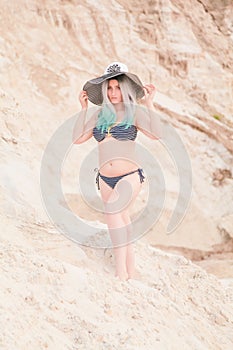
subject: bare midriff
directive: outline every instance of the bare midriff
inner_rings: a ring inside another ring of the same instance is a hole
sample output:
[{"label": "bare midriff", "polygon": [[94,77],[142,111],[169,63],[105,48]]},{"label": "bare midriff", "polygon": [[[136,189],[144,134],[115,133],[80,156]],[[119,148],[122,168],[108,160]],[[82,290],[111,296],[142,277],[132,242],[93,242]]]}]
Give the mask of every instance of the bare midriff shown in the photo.
[{"label": "bare midriff", "polygon": [[99,170],[102,175],[111,177],[116,176],[122,175],[128,172],[138,169],[139,166],[136,159],[135,150],[135,141],[123,141],[117,140],[110,136],[111,137],[106,137],[103,141],[99,143]]}]

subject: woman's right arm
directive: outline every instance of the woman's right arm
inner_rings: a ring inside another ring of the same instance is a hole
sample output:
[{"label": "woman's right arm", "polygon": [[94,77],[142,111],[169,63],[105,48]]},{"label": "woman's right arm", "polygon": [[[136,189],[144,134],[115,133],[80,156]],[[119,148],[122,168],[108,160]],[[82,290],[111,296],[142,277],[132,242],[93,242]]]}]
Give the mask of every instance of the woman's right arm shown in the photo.
[{"label": "woman's right arm", "polygon": [[86,141],[92,137],[93,133],[93,129],[96,123],[97,114],[95,112],[88,122],[85,123],[86,119],[88,104],[88,99],[86,91],[81,91],[79,95],[79,100],[82,108],[81,112],[80,112],[76,123],[74,127],[73,134],[73,143],[76,144],[80,144]]}]

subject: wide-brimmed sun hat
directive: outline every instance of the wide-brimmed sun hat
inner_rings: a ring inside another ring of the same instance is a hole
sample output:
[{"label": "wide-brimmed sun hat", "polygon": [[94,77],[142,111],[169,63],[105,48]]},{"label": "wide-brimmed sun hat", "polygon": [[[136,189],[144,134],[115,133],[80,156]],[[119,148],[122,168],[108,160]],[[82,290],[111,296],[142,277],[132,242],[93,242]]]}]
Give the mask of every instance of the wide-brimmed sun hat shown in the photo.
[{"label": "wide-brimmed sun hat", "polygon": [[107,66],[103,75],[97,78],[87,81],[83,87],[83,90],[87,92],[88,97],[89,101],[96,105],[100,105],[103,103],[102,86],[103,82],[109,79],[122,75],[126,75],[129,79],[129,81],[136,94],[136,99],[141,99],[144,95],[143,85],[139,78],[134,74],[128,72],[128,68],[125,64],[118,62],[113,62]]}]

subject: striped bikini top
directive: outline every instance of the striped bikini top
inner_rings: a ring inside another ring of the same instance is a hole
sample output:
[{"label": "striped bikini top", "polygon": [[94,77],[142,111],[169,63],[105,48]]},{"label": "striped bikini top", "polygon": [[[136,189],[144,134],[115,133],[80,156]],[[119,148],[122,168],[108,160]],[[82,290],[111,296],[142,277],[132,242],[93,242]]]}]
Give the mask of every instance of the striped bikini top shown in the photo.
[{"label": "striped bikini top", "polygon": [[95,139],[99,142],[100,142],[106,138],[104,137],[111,137],[111,136],[118,140],[123,141],[131,140],[133,141],[136,139],[137,135],[137,127],[134,125],[129,126],[131,127],[125,128],[125,125],[118,125],[114,124],[114,125],[109,127],[107,131],[101,132],[101,130],[96,127],[93,130],[93,135]]}]

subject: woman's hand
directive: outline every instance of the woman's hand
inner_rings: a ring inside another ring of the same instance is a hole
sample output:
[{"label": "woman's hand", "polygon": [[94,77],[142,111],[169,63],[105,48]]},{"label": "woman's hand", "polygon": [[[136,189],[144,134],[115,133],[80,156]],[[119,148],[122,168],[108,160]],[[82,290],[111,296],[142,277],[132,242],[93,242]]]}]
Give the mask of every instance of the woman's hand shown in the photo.
[{"label": "woman's hand", "polygon": [[87,92],[83,90],[79,93],[79,100],[82,107],[82,109],[87,109],[88,105],[88,99]]},{"label": "woman's hand", "polygon": [[153,100],[155,95],[156,89],[154,85],[152,84],[147,84],[144,86],[144,90],[145,94],[143,101],[144,100],[145,105],[149,108],[153,107]]}]

